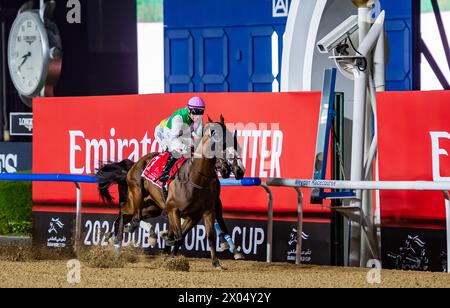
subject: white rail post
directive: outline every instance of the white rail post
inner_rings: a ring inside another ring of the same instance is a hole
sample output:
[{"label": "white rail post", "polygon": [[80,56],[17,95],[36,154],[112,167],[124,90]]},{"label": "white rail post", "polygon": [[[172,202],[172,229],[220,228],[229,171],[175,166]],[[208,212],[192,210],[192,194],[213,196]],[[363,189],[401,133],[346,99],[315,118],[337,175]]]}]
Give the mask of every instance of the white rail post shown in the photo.
[{"label": "white rail post", "polygon": [[[361,70],[356,67],[353,68],[354,82],[354,97],[353,106],[352,129],[352,137],[350,179],[353,181],[359,181],[363,180],[364,140],[365,138],[366,98],[367,76],[366,70]],[[351,206],[360,208],[360,221],[352,223],[351,231],[352,237],[349,244],[351,248],[349,256],[349,265],[356,266],[361,257],[365,244],[361,244],[363,237],[362,217],[364,216],[364,211],[362,199],[363,191],[356,191],[356,200],[351,201]],[[357,1],[353,0],[353,2],[358,8],[358,31],[359,45],[363,42],[370,29],[369,18],[370,9],[367,1]],[[363,52],[362,56],[367,56]],[[367,57],[366,62],[368,65]]]},{"label": "white rail post", "polygon": [[446,230],[447,248],[447,273],[450,273],[450,195],[448,191],[444,191],[445,202],[446,214]]},{"label": "white rail post", "polygon": [[272,263],[273,233],[273,216],[274,218],[273,209],[273,197],[272,193],[270,189],[266,183],[261,183],[261,187],[262,187],[266,190],[268,197],[268,214],[267,231],[267,235],[266,256],[266,262],[270,263],[271,261]]},{"label": "white rail post", "polygon": [[298,205],[297,210],[298,214],[297,229],[297,240],[296,255],[296,259],[295,263],[298,265],[301,264],[302,244],[303,223],[303,194],[300,188],[298,187],[294,187],[297,192],[298,198]]},{"label": "white rail post", "polygon": [[78,182],[74,182],[74,183],[76,187],[76,193],[77,197],[76,202],[76,216],[75,237],[75,241],[74,245],[75,249],[75,252],[79,253],[79,248],[81,236],[81,215],[82,201],[81,203],[82,198],[82,194],[80,185]]}]

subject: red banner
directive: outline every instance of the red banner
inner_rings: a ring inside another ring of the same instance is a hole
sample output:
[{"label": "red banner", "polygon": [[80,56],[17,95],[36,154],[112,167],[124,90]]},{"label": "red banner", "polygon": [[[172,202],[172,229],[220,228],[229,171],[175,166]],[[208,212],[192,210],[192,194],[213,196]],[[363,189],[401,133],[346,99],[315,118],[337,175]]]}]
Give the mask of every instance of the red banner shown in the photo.
[{"label": "red banner", "polygon": [[[378,94],[378,130],[379,168],[380,180],[405,180],[450,181],[450,121],[450,91],[433,91],[429,92],[387,92]],[[384,225],[401,225],[435,227],[445,227],[445,212],[443,192],[403,191],[380,191],[381,214]]]},{"label": "red banner", "polygon": [[[135,161],[148,152],[158,150],[158,145],[154,140],[154,129],[162,119],[168,117],[175,110],[185,106],[188,99],[193,94],[165,94],[159,95],[62,98],[38,99],[34,101],[33,173],[56,173],[93,174],[99,162],[118,161],[125,158],[129,158]],[[320,93],[206,93],[200,94],[207,104],[207,114],[217,121],[222,113],[230,130],[238,129],[238,138],[247,170],[246,177],[294,177],[311,178],[313,171],[314,157],[320,102]],[[224,188],[222,194],[225,211],[256,213],[265,213],[267,209],[267,194],[260,188]],[[74,203],[75,197],[73,183],[33,183],[34,210],[45,205]],[[295,213],[297,195],[293,189],[279,188],[274,190],[275,211],[279,213]],[[83,188],[83,203],[97,206],[100,202],[96,186],[85,184]],[[320,207],[306,205],[306,211],[323,212]],[[305,200],[309,200],[309,190],[305,190]]]}]

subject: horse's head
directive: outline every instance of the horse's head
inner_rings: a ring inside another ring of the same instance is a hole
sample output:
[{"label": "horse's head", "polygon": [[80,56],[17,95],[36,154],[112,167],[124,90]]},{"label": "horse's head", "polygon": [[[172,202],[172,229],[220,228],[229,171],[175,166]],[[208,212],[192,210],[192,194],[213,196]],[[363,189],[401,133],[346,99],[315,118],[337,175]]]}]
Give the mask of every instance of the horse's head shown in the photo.
[{"label": "horse's head", "polygon": [[237,180],[238,179],[239,180],[243,178],[245,174],[245,168],[242,161],[241,156],[241,149],[239,144],[237,140],[237,132],[236,129],[232,135],[231,134],[231,132],[227,131],[227,135],[234,136],[233,137],[233,142],[230,146],[226,147],[226,158],[227,162],[231,167],[231,169]]},{"label": "horse's head", "polygon": [[230,170],[234,174],[236,179],[242,179],[245,173],[245,169],[241,157],[241,149],[237,139],[237,131],[235,131],[233,135],[227,128],[222,114],[220,117],[220,122],[214,122],[208,117],[209,122],[205,127],[204,138],[210,138],[210,149],[214,154],[217,159],[216,167],[220,170],[223,178],[228,178],[230,174]]},{"label": "horse's head", "polygon": [[[201,139],[195,151],[195,156],[200,156],[207,159],[216,159],[221,157],[218,155],[218,151],[220,151],[218,142],[218,138],[220,138],[220,133],[222,129],[219,123],[210,121],[207,125],[204,126],[203,130],[203,134]],[[216,166],[217,169],[217,163]]]},{"label": "horse's head", "polygon": [[216,170],[220,173],[222,178],[225,179],[229,178],[231,174],[231,168],[228,164],[226,160],[222,158],[218,158],[216,161]]}]

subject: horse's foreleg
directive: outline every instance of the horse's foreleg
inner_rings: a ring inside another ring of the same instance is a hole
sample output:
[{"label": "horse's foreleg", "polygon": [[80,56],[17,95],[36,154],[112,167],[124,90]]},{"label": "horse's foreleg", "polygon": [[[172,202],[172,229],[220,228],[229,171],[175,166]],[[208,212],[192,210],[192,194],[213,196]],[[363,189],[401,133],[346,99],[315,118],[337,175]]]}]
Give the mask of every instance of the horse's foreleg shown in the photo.
[{"label": "horse's foreleg", "polygon": [[222,203],[219,197],[215,205],[215,219],[218,225],[219,231],[216,226],[216,230],[219,234],[220,247],[224,250],[228,250],[234,255],[234,259],[241,260],[245,259],[242,253],[237,251],[237,247],[233,241],[223,218],[222,207]]},{"label": "horse's foreleg", "polygon": [[188,218],[185,219],[183,224],[182,227],[182,234],[183,240],[185,237],[192,229],[198,222],[198,220],[194,220],[188,217]]},{"label": "horse's foreleg", "polygon": [[227,227],[223,218],[222,209],[222,204],[220,199],[219,197],[217,201],[215,204],[215,220],[218,225],[218,229],[216,225],[216,230],[219,236],[219,240],[221,248],[225,250],[229,249],[233,254],[235,247],[234,242],[233,244],[231,240],[230,242],[228,241],[232,238],[229,236],[229,232]]},{"label": "horse's foreleg", "polygon": [[182,235],[181,220],[178,209],[173,209],[168,213],[169,227],[169,236],[167,241],[167,245],[172,246],[178,245],[176,244],[178,243],[182,243],[183,237]]},{"label": "horse's foreleg", "polygon": [[210,247],[212,263],[213,267],[217,269],[222,269],[218,257],[217,259],[216,246],[216,234],[214,226],[215,217],[214,212],[208,212],[203,215],[203,217],[206,229],[208,239]]},{"label": "horse's foreleg", "polygon": [[194,220],[190,218],[186,218],[183,223],[182,226],[182,240],[177,242],[172,249],[172,255],[176,256],[184,241],[184,239],[186,236],[198,222],[198,220]]},{"label": "horse's foreleg", "polygon": [[[169,222],[168,230],[165,232],[164,231],[160,232],[160,236],[163,238],[164,242],[164,246],[163,253],[164,255],[169,256],[171,252],[172,246],[168,244],[171,244],[171,241],[173,241],[173,232],[171,226]],[[165,235],[163,237],[161,233],[165,233]]]}]

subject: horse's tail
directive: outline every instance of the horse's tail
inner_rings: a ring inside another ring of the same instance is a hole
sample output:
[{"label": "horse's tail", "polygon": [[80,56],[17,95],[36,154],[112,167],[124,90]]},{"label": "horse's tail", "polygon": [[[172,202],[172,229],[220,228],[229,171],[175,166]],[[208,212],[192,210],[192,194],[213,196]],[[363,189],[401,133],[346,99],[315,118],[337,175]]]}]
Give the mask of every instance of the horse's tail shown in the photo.
[{"label": "horse's tail", "polygon": [[121,202],[126,201],[127,191],[128,190],[126,181],[128,172],[134,164],[134,162],[128,159],[125,159],[120,162],[116,162],[103,165],[97,172],[95,176],[99,181],[98,187],[100,196],[103,202],[111,204],[113,199],[109,191],[109,187],[114,184],[119,184],[119,201]]}]

